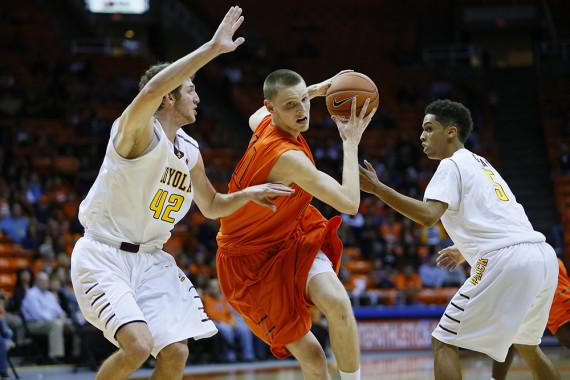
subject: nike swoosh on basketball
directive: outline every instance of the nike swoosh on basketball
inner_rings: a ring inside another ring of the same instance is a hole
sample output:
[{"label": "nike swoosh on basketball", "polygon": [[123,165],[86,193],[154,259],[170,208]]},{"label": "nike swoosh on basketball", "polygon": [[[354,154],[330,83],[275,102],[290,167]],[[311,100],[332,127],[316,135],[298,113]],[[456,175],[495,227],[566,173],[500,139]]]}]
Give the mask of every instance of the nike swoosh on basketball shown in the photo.
[{"label": "nike swoosh on basketball", "polygon": [[349,97],[348,97],[339,101],[336,97],[334,98],[333,99],[333,107],[336,108],[337,108],[350,101],[353,97],[351,96]]}]

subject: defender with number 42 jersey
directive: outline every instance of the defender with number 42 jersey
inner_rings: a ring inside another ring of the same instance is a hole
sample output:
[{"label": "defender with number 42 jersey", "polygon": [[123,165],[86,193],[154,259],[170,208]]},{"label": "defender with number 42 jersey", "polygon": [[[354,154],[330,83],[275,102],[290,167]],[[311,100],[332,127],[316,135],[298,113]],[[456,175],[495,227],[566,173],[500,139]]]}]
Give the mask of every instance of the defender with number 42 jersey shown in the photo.
[{"label": "defender with number 42 jersey", "polygon": [[207,315],[196,289],[177,265],[173,256],[162,250],[176,224],[185,216],[194,200],[204,216],[213,219],[229,215],[250,202],[274,209],[270,199],[291,194],[294,190],[284,185],[262,184],[245,188],[233,194],[219,194],[207,178],[203,161],[196,142],[180,128],[195,123],[199,99],[193,80],[195,72],[217,56],[234,50],[243,42],[243,38],[233,39],[233,35],[244,19],[238,6],[229,10],[210,41],[173,63],[164,63],[151,66],[141,78],[137,95],[113,124],[104,160],[96,180],[80,207],[79,218],[85,229],[84,235],[75,245],[71,260],[71,280],[81,311],[88,321],[103,332],[106,338],[117,346],[118,350],[101,365],[94,379],[126,379],[152,355],[157,359],[152,379],[181,379],[188,355],[187,338],[199,339],[211,336],[218,331]]}]

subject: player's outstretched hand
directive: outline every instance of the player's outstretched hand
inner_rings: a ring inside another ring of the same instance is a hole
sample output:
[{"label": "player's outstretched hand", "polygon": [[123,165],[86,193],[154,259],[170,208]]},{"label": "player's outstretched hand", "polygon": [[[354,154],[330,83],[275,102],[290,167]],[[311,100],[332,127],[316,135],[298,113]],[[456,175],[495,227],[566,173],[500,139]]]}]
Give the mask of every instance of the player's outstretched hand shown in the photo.
[{"label": "player's outstretched hand", "polygon": [[331,116],[337,125],[341,137],[343,141],[348,141],[357,144],[359,143],[363,133],[367,127],[378,108],[374,108],[366,117],[368,107],[370,103],[370,98],[367,98],[358,115],[356,111],[356,97],[352,98],[351,111],[351,115],[349,120],[348,118],[339,116]]},{"label": "player's outstretched hand", "polygon": [[212,38],[212,42],[220,51],[222,53],[232,52],[246,40],[242,36],[234,40],[233,38],[234,34],[244,20],[242,13],[242,9],[238,6],[232,6],[226,14]]},{"label": "player's outstretched hand", "polygon": [[292,188],[281,184],[266,183],[266,184],[255,185],[246,188],[242,191],[246,192],[250,200],[262,206],[270,208],[275,212],[276,211],[276,207],[274,203],[272,203],[271,198],[282,196],[288,196],[292,195],[296,191]]},{"label": "player's outstretched hand", "polygon": [[360,189],[365,192],[373,194],[375,189],[380,183],[376,172],[373,166],[366,160],[364,160],[365,166],[360,165],[359,169],[360,185]]},{"label": "player's outstretched hand", "polygon": [[436,259],[437,266],[448,269],[451,271],[453,271],[460,265],[465,261],[465,259],[459,250],[455,246],[451,246],[444,249],[438,252],[438,255]]},{"label": "player's outstretched hand", "polygon": [[309,93],[309,97],[312,98],[326,95],[326,93],[330,87],[334,78],[344,73],[351,72],[354,70],[343,70],[334,76],[326,80],[316,84],[311,85],[308,89]]}]

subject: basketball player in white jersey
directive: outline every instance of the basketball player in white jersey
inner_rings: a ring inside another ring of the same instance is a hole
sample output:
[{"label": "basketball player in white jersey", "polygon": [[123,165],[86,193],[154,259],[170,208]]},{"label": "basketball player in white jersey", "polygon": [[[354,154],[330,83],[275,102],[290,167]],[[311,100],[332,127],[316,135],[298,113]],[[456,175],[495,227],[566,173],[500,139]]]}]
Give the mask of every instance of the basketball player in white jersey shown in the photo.
[{"label": "basketball player in white jersey", "polygon": [[151,379],[181,379],[188,354],[187,339],[209,337],[217,332],[213,322],[208,319],[195,288],[177,266],[173,257],[161,250],[175,225],[188,212],[193,198],[205,217],[217,218],[231,214],[250,201],[272,208],[269,198],[292,193],[292,189],[279,185],[267,184],[251,187],[234,194],[218,194],[207,178],[197,142],[180,129],[184,125],[194,123],[199,99],[191,79],[197,70],[220,54],[233,51],[244,41],[243,37],[233,40],[234,33],[243,21],[240,7],[232,7],[209,42],[173,63],[151,67],[142,78],[140,92],[113,125],[105,157],[97,179],[80,207],[79,218],[85,229],[85,235],[75,244],[71,266],[73,286],[82,311],[87,320],[103,331],[105,336],[120,349],[101,365],[95,378],[102,380],[127,379],[151,354],[157,358],[156,367]]},{"label": "basketball player in white jersey", "polygon": [[431,159],[441,161],[425,192],[423,202],[403,195],[380,182],[371,164],[365,161],[366,167],[360,167],[361,190],[375,195],[392,208],[421,225],[430,226],[441,220],[454,245],[438,253],[438,265],[453,269],[466,260],[472,268],[471,275],[451,300],[433,334],[434,368],[436,380],[461,379],[461,372],[458,347],[481,352],[498,361],[504,361],[509,348],[513,343],[531,368],[536,379],[553,380],[560,378],[558,372],[538,347],[548,319],[549,310],[557,284],[558,265],[554,251],[545,241],[545,237],[534,230],[521,206],[503,179],[487,160],[465,149],[464,144],[473,126],[470,111],[460,103],[438,99],[426,108],[420,138],[424,153]]}]

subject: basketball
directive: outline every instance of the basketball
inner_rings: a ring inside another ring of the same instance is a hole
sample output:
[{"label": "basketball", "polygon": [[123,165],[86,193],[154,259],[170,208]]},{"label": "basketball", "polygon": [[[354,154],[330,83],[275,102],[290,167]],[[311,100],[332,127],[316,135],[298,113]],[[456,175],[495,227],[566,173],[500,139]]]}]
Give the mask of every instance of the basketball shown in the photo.
[{"label": "basketball", "polygon": [[337,76],[332,79],[332,83],[326,94],[326,105],[331,116],[339,116],[350,117],[351,114],[352,98],[356,97],[357,106],[356,113],[358,115],[367,98],[370,98],[370,103],[367,109],[366,116],[379,104],[379,95],[378,90],[374,82],[367,76],[361,73],[355,72],[347,72]]}]

